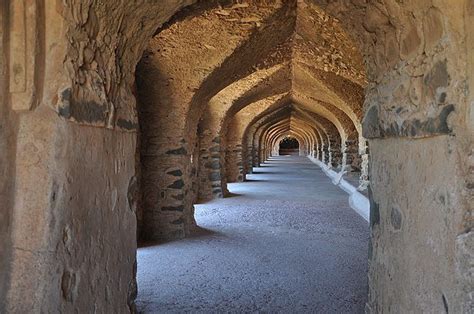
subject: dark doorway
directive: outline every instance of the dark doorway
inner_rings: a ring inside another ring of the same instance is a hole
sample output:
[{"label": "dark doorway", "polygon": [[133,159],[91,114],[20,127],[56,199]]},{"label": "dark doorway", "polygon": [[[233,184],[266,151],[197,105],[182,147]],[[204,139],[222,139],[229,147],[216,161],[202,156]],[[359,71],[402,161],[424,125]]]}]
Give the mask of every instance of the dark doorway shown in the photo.
[{"label": "dark doorway", "polygon": [[281,140],[279,146],[279,155],[299,155],[299,143],[297,139],[293,137],[288,136]]}]

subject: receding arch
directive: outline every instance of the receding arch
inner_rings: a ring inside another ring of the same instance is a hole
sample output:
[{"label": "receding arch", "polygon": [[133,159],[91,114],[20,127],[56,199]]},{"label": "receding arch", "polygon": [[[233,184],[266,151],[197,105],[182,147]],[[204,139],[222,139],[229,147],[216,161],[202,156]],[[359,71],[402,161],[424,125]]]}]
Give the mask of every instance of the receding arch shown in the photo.
[{"label": "receding arch", "polygon": [[[133,310],[133,263],[135,259],[134,211],[137,205],[135,191],[139,174],[134,165],[138,126],[135,104],[135,67],[156,29],[192,0],[156,2],[77,1],[61,2],[45,0],[43,5],[25,1],[25,11],[18,12],[5,9],[12,1],[1,3],[0,15],[6,30],[0,34],[6,47],[10,48],[11,12],[28,26],[31,20],[39,25],[32,34],[27,27],[23,45],[14,54],[2,51],[1,66],[6,79],[0,82],[0,91],[9,122],[1,124],[7,129],[0,136],[6,138],[9,162],[4,164],[16,172],[8,179],[7,202],[12,219],[5,238],[10,265],[5,292],[1,292],[0,299],[18,305],[18,311],[71,311],[73,304],[61,295],[59,283],[82,273],[73,290],[77,310],[88,312],[92,303],[100,311],[120,312]],[[304,48],[298,56],[300,72],[317,80],[320,87],[310,94],[326,108],[344,108],[358,130],[359,155],[364,154],[371,170],[370,196],[373,209],[369,275],[370,285],[368,311],[418,312],[426,310],[462,312],[469,307],[469,268],[462,257],[470,255],[468,243],[472,237],[469,201],[472,115],[467,115],[472,101],[472,83],[472,6],[468,0],[461,0],[455,5],[449,1],[386,1],[382,2],[305,0],[292,3],[297,8],[278,20],[273,31],[265,30],[268,38],[287,29],[278,27],[295,16],[295,46],[282,39],[279,45],[268,44],[264,50],[275,57],[278,65],[279,47]],[[183,209],[185,218],[170,220],[192,225],[192,207],[198,146],[193,139],[200,111],[212,94],[234,82],[233,74],[189,62],[189,68],[180,67],[192,80],[203,73],[216,73],[204,85],[188,81],[168,80],[173,88],[186,87],[186,97],[178,99],[179,93],[169,92],[172,100],[181,100],[188,106],[193,102],[193,110],[161,109],[164,119],[148,116],[155,129],[171,129],[168,134],[147,138],[147,158],[154,159],[153,146],[168,160],[155,170],[163,177],[149,183],[165,188],[182,184],[173,174],[183,173],[184,193],[164,193],[178,198],[167,210]],[[169,30],[182,21],[195,20],[206,10],[221,10],[216,2],[201,2],[180,13],[156,34]],[[26,88],[16,89],[8,64],[16,60],[33,60],[24,72]],[[364,86],[364,78],[367,82],[364,104],[356,108],[358,94],[340,92],[344,84]],[[246,64],[241,68],[217,62],[217,68],[239,71],[236,80],[256,70]],[[236,29],[245,23],[248,33],[268,25],[258,22],[227,21]],[[213,55],[220,48],[202,38],[203,45],[193,47],[195,53],[201,50]],[[391,219],[391,211],[401,212],[402,228],[394,231]],[[182,237],[186,228],[165,234],[171,238]],[[16,295],[10,291],[10,282],[26,292]],[[223,74],[223,80],[215,90],[210,82]],[[148,193],[149,198],[162,198],[161,189]],[[321,134],[319,144],[329,146],[331,141]],[[186,32],[201,40],[197,27]],[[319,92],[331,92],[331,99],[317,97]],[[430,188],[431,194],[419,193],[419,186]],[[25,269],[36,269],[34,276],[24,276]],[[124,287],[116,291],[107,290],[106,285]],[[300,85],[297,92],[308,96],[308,91]],[[238,64],[237,55],[250,57],[241,51],[231,59]],[[43,285],[46,274],[54,286]],[[158,74],[167,79],[173,69]],[[366,138],[370,145],[370,162],[366,150]],[[325,35],[329,39],[304,42],[308,38],[320,39]],[[234,37],[222,47],[230,46],[238,39]],[[111,259],[116,261],[112,272],[108,267]],[[255,7],[255,2],[250,2],[248,11]],[[402,294],[411,290],[424,293]],[[166,54],[167,45],[159,52]],[[418,272],[405,272],[416,267]],[[34,291],[28,287],[44,287]],[[38,259],[24,258],[30,254]],[[100,302],[106,296],[110,302]]]}]

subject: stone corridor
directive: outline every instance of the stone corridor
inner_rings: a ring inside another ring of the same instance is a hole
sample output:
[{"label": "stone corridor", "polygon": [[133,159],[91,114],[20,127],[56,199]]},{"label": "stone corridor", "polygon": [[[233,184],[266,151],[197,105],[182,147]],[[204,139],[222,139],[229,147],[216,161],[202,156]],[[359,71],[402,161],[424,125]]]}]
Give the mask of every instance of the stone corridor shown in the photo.
[{"label": "stone corridor", "polygon": [[474,313],[474,0],[20,0],[0,0],[0,313],[132,313],[157,310],[217,312],[232,308],[240,312],[261,310],[384,313]]},{"label": "stone corridor", "polygon": [[363,313],[367,295],[367,252],[369,233],[368,224],[347,205],[347,194],[332,184],[326,175],[306,157],[282,156],[272,158],[248,176],[248,182],[229,184],[229,189],[233,196],[203,204],[197,205],[195,215],[199,230],[190,238],[157,245],[148,245],[138,249],[138,285],[137,310],[144,313],[244,313],[255,312],[276,313]]}]

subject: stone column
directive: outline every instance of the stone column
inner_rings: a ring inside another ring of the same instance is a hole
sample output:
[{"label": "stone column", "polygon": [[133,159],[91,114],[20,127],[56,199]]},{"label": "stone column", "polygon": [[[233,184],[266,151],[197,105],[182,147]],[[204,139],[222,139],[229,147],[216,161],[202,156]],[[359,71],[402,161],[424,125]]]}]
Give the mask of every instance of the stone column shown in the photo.
[{"label": "stone column", "polygon": [[324,143],[322,150],[323,152],[322,157],[323,157],[322,161],[327,165],[331,164],[330,163],[331,158],[329,149],[329,145],[325,144]]},{"label": "stone column", "polygon": [[252,151],[253,151],[253,165],[254,167],[258,167],[260,166],[260,162],[258,152],[258,148],[254,147]]},{"label": "stone column", "polygon": [[195,224],[193,203],[192,177],[196,174],[196,164],[198,160],[197,152],[190,152],[185,140],[181,138],[167,141],[150,143],[142,148],[141,162],[142,166],[142,193],[143,219],[143,230],[142,237],[148,240],[181,238],[187,235],[191,226]]},{"label": "stone column", "polygon": [[258,159],[259,165],[264,162],[265,162],[266,158],[266,151],[265,147],[261,147],[263,148],[260,148],[259,158]]},{"label": "stone column", "polygon": [[344,163],[342,163],[346,166],[346,170],[350,172],[360,172],[361,170],[361,163],[362,161],[359,154],[358,148],[358,144],[356,140],[347,140],[346,142],[345,140],[344,159]]},{"label": "stone column", "polygon": [[370,181],[369,180],[369,144],[367,140],[364,139],[359,142],[359,154],[361,162],[360,163],[361,170],[359,190],[366,190],[369,185]]},{"label": "stone column", "polygon": [[199,179],[199,201],[207,201],[217,197],[221,197],[224,195],[221,169],[222,169],[222,159],[221,140],[219,136],[215,137],[211,140],[206,136],[201,137],[200,156]]},{"label": "stone column", "polygon": [[331,155],[330,161],[331,165],[333,168],[337,168],[341,165],[342,159],[342,154],[340,146],[336,138],[330,138],[330,157]]},{"label": "stone column", "polygon": [[246,173],[251,173],[253,172],[254,160],[254,151],[252,146],[248,146],[247,149],[246,154],[247,162],[247,166]]},{"label": "stone column", "polygon": [[318,159],[319,160],[323,162],[324,160],[324,144],[320,143],[322,144],[318,144],[317,150],[318,149],[317,153]]},{"label": "stone column", "polygon": [[228,149],[226,153],[226,167],[227,171],[226,172],[228,182],[243,182],[243,174],[242,153],[241,144],[234,144],[236,145],[231,145]]}]

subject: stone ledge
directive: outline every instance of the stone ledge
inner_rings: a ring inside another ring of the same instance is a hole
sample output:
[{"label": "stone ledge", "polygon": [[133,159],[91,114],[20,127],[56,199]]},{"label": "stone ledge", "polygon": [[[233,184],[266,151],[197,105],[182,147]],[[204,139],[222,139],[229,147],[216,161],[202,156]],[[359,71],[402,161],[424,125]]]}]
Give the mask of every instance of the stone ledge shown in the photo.
[{"label": "stone ledge", "polygon": [[317,159],[311,156],[307,156],[311,161],[320,167],[323,171],[331,180],[334,185],[339,186],[343,190],[349,194],[349,204],[351,208],[355,210],[358,214],[368,222],[369,222],[370,210],[370,204],[369,199],[357,190],[357,188],[352,185],[342,178],[345,172],[338,173],[332,170],[328,166]]}]

